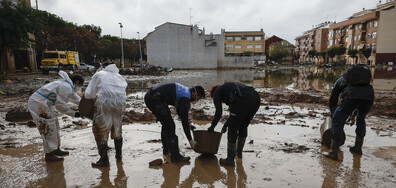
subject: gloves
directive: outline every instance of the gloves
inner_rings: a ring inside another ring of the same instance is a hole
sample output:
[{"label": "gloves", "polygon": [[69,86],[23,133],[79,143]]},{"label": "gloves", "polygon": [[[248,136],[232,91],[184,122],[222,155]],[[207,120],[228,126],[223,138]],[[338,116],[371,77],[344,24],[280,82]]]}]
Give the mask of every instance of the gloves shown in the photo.
[{"label": "gloves", "polygon": [[82,115],[78,112],[76,112],[74,116],[75,117],[82,117]]},{"label": "gloves", "polygon": [[208,129],[208,132],[214,132],[215,125],[211,125]]},{"label": "gloves", "polygon": [[198,145],[196,141],[192,139],[192,140],[189,141],[191,148],[195,150]]}]

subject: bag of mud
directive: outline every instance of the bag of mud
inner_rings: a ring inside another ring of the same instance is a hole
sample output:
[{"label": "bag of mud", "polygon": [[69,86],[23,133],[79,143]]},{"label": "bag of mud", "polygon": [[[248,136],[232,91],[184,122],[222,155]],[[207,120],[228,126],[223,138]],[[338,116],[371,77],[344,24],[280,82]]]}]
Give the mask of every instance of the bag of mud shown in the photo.
[{"label": "bag of mud", "polygon": [[222,134],[218,132],[209,132],[205,130],[196,130],[198,131],[193,131],[194,140],[198,143],[198,147],[195,150],[195,152],[205,154],[217,154],[221,138]]}]

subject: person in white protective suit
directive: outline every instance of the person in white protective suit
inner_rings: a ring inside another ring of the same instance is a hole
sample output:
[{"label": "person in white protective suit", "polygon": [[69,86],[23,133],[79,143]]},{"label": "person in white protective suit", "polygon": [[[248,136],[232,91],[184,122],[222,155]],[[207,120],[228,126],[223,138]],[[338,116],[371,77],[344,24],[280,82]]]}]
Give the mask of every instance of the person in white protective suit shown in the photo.
[{"label": "person in white protective suit", "polygon": [[45,156],[45,161],[49,162],[60,161],[64,160],[61,156],[69,155],[69,151],[64,151],[60,149],[60,130],[58,118],[59,113],[65,114],[74,117],[81,117],[80,113],[71,109],[66,105],[69,101],[76,104],[79,104],[80,98],[74,91],[77,87],[81,87],[85,80],[79,75],[72,75],[70,78],[65,71],[59,71],[59,75],[63,79],[46,84],[31,95],[28,101],[28,108],[33,119],[36,124],[43,141]]},{"label": "person in white protective suit", "polygon": [[98,152],[101,158],[96,162],[91,163],[93,167],[98,167],[109,166],[109,161],[107,151],[108,146],[107,145],[109,134],[111,131],[111,138],[114,139],[114,143],[116,152],[116,156],[117,161],[122,161],[122,121],[126,104],[126,91],[127,83],[123,77],[119,74],[119,70],[115,64],[111,64],[102,70],[94,74],[86,90],[84,95],[86,99],[94,99],[96,98],[92,129],[98,149]]}]

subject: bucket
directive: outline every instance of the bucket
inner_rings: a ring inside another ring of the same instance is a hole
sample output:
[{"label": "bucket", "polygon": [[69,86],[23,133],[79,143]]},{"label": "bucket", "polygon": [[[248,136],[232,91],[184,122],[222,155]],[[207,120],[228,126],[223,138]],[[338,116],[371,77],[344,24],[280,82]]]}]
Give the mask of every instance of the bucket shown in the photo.
[{"label": "bucket", "polygon": [[222,134],[218,132],[209,132],[205,130],[196,130],[198,131],[193,131],[194,140],[197,142],[198,146],[195,150],[197,153],[208,154],[217,154]]},{"label": "bucket", "polygon": [[83,97],[80,102],[79,105],[79,112],[85,117],[90,118],[88,119],[93,119],[94,113],[94,108],[95,100],[93,99],[87,99],[84,97]]},{"label": "bucket", "polygon": [[[331,132],[332,123],[332,119],[331,117],[327,117],[324,122],[321,126],[320,128],[321,136],[322,139],[321,144],[322,144],[330,148],[332,136],[332,130]],[[339,145],[342,146],[345,142],[346,137],[344,132],[343,130],[341,136]]]}]

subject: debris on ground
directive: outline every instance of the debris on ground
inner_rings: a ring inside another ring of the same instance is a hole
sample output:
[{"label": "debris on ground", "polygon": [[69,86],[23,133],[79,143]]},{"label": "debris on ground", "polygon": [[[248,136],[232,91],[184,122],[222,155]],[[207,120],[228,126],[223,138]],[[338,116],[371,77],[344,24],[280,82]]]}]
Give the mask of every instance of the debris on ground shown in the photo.
[{"label": "debris on ground", "polygon": [[154,66],[150,66],[148,67],[142,67],[128,68],[120,69],[119,72],[122,75],[146,75],[155,76],[159,76],[167,74],[167,73],[162,67]]},{"label": "debris on ground", "polygon": [[190,111],[192,119],[197,120],[206,121],[210,121],[214,118],[212,117],[214,116],[205,114],[204,110],[202,109],[191,109]]},{"label": "debris on ground", "polygon": [[17,121],[25,121],[32,120],[32,117],[30,113],[26,107],[22,106],[15,106],[15,107],[11,109],[11,110],[7,112],[5,119],[7,121],[12,121],[10,122]]},{"label": "debris on ground", "polygon": [[286,142],[279,147],[281,148],[277,147],[273,147],[275,146],[268,147],[273,150],[280,151],[280,150],[285,152],[286,153],[302,153],[307,151],[311,148],[309,148],[303,145],[299,145],[294,143],[288,143]]},{"label": "debris on ground", "polygon": [[155,160],[154,160],[150,162],[149,161],[149,166],[158,166],[163,165],[163,160],[161,159],[157,159]]},{"label": "debris on ground", "polygon": [[123,120],[123,122],[131,123],[135,121],[147,121],[151,122],[156,120],[156,117],[150,112],[146,109],[145,109],[144,113],[134,112],[136,111],[131,110],[127,112],[125,112]]}]

